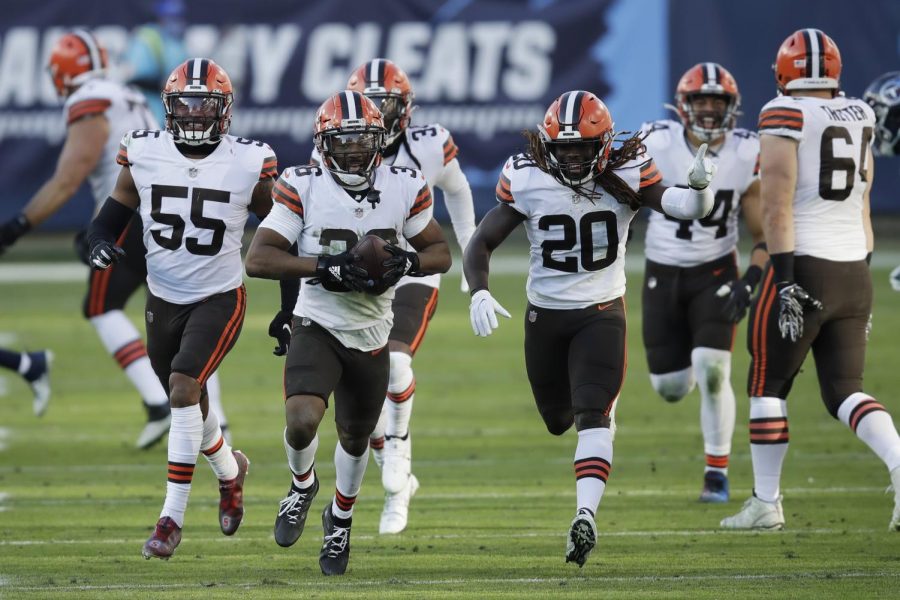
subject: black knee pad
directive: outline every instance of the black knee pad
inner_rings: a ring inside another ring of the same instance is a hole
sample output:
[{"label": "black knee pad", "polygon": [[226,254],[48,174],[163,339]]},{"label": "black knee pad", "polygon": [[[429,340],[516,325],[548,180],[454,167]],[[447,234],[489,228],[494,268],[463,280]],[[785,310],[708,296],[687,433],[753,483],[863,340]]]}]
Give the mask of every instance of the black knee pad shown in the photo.
[{"label": "black knee pad", "polygon": [[574,424],[574,418],[571,409],[565,411],[553,410],[541,410],[540,413],[547,429],[552,435],[561,435],[567,431]]},{"label": "black knee pad", "polygon": [[611,423],[611,418],[602,411],[593,409],[589,410],[576,411],[574,418],[577,431],[596,428],[609,428]]}]

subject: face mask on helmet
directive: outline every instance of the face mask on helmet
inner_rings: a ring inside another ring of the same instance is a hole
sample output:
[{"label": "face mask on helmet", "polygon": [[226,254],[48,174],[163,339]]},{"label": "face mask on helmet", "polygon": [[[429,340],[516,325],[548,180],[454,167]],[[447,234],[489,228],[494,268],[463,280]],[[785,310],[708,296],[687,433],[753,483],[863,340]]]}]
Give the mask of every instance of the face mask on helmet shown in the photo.
[{"label": "face mask on helmet", "polygon": [[406,116],[406,105],[400,97],[395,95],[366,95],[372,100],[382,113],[386,132],[385,135],[385,143],[388,145],[397,139],[402,132],[402,126],[403,120]]},{"label": "face mask on helmet", "polygon": [[192,145],[197,145],[217,142],[228,129],[228,122],[223,118],[227,110],[226,101],[223,96],[207,94],[166,94],[164,100],[167,115],[167,127],[174,136],[177,142]]},{"label": "face mask on helmet", "polygon": [[358,186],[368,183],[372,171],[377,165],[382,148],[384,137],[383,131],[373,131],[342,133],[327,133],[316,136],[316,144],[323,159],[325,168],[332,172],[342,183],[348,186]]},{"label": "face mask on helmet", "polygon": [[587,183],[605,167],[609,148],[612,142],[612,133],[603,138],[597,139],[543,140],[547,153],[548,165],[553,175],[565,185],[573,186]]},{"label": "face mask on helmet", "polygon": [[734,125],[735,112],[737,107],[735,101],[731,96],[716,94],[692,94],[683,99],[681,109],[686,116],[686,120],[692,133],[704,142],[710,142],[720,137]]}]

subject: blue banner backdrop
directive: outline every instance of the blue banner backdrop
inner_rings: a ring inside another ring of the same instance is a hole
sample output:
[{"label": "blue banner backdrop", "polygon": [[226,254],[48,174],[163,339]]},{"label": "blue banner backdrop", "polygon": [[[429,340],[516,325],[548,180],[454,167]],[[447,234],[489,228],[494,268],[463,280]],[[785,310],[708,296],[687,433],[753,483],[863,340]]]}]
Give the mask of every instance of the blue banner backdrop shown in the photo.
[{"label": "blue banner backdrop", "polygon": [[[232,133],[269,142],[277,152],[281,167],[306,162],[311,148],[311,123],[316,106],[332,92],[342,88],[352,67],[379,55],[393,59],[409,73],[417,96],[416,123],[438,122],[450,129],[460,149],[460,160],[473,186],[479,215],[493,205],[493,187],[504,158],[522,146],[520,130],[535,126],[552,98],[569,89],[588,89],[607,100],[619,130],[632,130],[643,121],[662,117],[678,77],[687,67],[702,60],[718,60],[736,75],[744,97],[743,125],[753,129],[759,108],[775,93],[770,66],[780,41],[794,28],[818,25],[835,38],[844,55],[846,90],[858,96],[867,81],[881,72],[898,68],[897,37],[900,26],[900,4],[890,0],[856,3],[852,20],[845,17],[845,4],[837,0],[726,2],[714,0],[472,0],[299,3],[286,0],[195,0],[185,3],[185,43],[190,56],[211,56],[226,68],[236,85],[236,106]],[[15,214],[52,172],[65,130],[59,105],[44,67],[49,48],[58,34],[75,26],[89,26],[107,46],[115,63],[122,55],[134,28],[154,20],[153,3],[44,1],[38,4],[18,0],[6,3],[0,30],[0,213],[0,220]],[[84,225],[93,206],[85,190],[44,227],[70,230]],[[873,198],[876,210],[900,210],[884,175],[897,177],[900,163],[881,166]]]}]

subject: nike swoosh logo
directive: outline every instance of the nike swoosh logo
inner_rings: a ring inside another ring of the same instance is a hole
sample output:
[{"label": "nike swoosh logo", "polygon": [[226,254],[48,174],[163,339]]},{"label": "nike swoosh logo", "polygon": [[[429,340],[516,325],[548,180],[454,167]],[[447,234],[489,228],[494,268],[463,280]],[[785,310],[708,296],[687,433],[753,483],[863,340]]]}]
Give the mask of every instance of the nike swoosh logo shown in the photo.
[{"label": "nike swoosh logo", "polygon": [[603,311],[605,310],[614,304],[614,302],[615,301],[604,304],[598,304],[597,307],[599,311]]},{"label": "nike swoosh logo", "polygon": [[714,277],[717,277],[722,274],[725,270],[725,268],[720,268],[716,269],[713,269],[712,273]]}]

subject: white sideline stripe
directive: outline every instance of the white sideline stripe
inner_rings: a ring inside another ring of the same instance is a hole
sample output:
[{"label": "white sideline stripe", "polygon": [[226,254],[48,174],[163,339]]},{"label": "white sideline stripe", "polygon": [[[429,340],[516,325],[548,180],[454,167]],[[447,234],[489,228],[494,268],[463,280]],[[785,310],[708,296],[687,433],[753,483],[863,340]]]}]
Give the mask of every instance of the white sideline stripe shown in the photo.
[{"label": "white sideline stripe", "polygon": [[[327,586],[323,581],[298,580],[290,581],[279,580],[281,585],[309,588],[353,588],[389,585],[422,586],[440,586],[482,584],[550,584],[571,583],[576,584],[594,582],[601,584],[607,582],[630,583],[647,583],[664,582],[671,583],[701,581],[741,581],[839,579],[885,577],[895,579],[900,577],[900,572],[859,572],[807,571],[803,572],[788,572],[781,574],[688,575],[656,576],[611,576],[584,577],[574,575],[570,577],[493,578],[407,579],[393,577],[379,580],[351,581],[334,582]],[[163,584],[132,584],[25,586],[9,585],[8,580],[0,579],[3,589],[15,591],[37,591],[52,590],[56,591],[131,590],[208,589],[203,583]],[[214,582],[217,589],[229,589],[263,588],[270,584],[257,581],[236,583]]]},{"label": "white sideline stripe", "polygon": [[[869,528],[853,529],[815,528],[813,529],[799,529],[782,532],[770,532],[722,530],[664,530],[600,532],[600,537],[684,537],[726,535],[730,536],[769,533],[776,535],[796,534],[811,535],[878,534],[883,530]],[[409,540],[503,539],[514,538],[522,539],[533,538],[563,538],[567,534],[559,532],[537,532],[482,534],[439,534],[417,535],[404,532],[402,539]],[[18,540],[0,540],[0,547],[5,546],[79,545],[94,544],[114,545],[119,544],[133,544],[138,545],[144,542],[146,538],[106,538],[108,539]],[[206,543],[225,543],[258,542],[275,539],[270,535],[263,537],[191,537],[191,542]],[[352,536],[354,540],[384,540],[389,538],[378,535],[364,534]]]},{"label": "white sideline stripe", "polygon": [[[52,283],[81,282],[87,279],[88,269],[84,264],[74,261],[66,262],[27,262],[7,263],[0,265],[0,284],[31,283],[35,282]],[[524,252],[516,256],[494,256],[491,261],[491,273],[501,275],[523,275],[527,273],[529,260],[528,255]],[[892,268],[900,264],[900,251],[887,250],[874,252],[871,265],[876,268]],[[625,264],[627,272],[643,273],[644,268],[644,254],[636,250],[626,255]],[[453,275],[461,272],[462,259],[457,254],[454,258],[449,274]]]},{"label": "white sideline stripe", "polygon": [[[416,501],[475,500],[532,499],[575,497],[575,492],[571,490],[560,490],[556,491],[536,492],[434,493],[416,493]],[[118,498],[99,496],[95,494],[90,498],[40,498],[22,497],[11,502],[29,507],[38,506],[64,506],[93,505],[104,502],[114,503],[118,505],[141,505],[151,501],[146,498]],[[695,497],[696,489],[674,489],[618,490],[614,488],[607,492],[606,497]],[[831,487],[829,488],[787,488],[783,490],[785,494],[794,495],[848,494],[883,493],[886,489],[882,487]],[[374,501],[382,496],[378,493],[363,493],[358,497],[364,501]],[[737,496],[750,495],[751,488],[732,488],[732,493]]]}]

